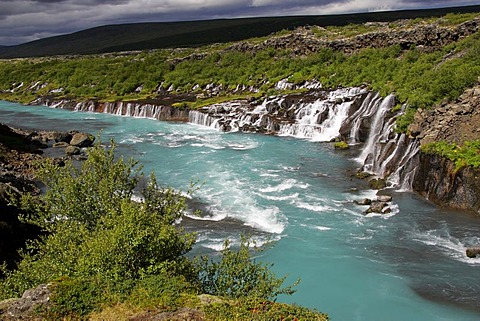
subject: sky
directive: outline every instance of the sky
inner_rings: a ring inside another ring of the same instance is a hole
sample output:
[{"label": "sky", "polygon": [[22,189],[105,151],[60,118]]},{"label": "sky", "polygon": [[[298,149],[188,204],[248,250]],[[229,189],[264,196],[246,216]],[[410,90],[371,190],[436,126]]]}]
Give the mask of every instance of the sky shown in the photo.
[{"label": "sky", "polygon": [[0,45],[13,45],[56,35],[69,33],[102,25],[138,22],[157,22],[199,20],[222,18],[228,18],[270,16],[306,15],[340,14],[345,13],[409,9],[431,8],[480,4],[480,0],[327,0],[0,0]]}]

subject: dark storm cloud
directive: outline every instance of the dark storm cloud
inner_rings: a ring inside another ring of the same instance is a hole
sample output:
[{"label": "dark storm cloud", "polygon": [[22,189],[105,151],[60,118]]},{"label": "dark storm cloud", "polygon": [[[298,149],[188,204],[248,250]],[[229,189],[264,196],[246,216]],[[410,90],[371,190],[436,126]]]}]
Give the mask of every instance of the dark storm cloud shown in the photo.
[{"label": "dark storm cloud", "polygon": [[254,16],[293,15],[344,13],[387,10],[426,8],[480,4],[479,0],[351,0],[0,0],[0,44],[5,45],[25,42],[41,38],[75,31],[105,24],[152,21],[196,20],[216,18],[228,18]]}]

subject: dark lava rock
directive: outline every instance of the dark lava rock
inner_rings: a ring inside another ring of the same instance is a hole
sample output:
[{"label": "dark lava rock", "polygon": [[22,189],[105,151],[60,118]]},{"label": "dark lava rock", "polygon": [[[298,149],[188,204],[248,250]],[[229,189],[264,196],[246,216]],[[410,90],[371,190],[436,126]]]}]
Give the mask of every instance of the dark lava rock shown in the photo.
[{"label": "dark lava rock", "polygon": [[354,203],[358,205],[367,206],[372,204],[372,200],[367,198],[360,200],[355,200]]},{"label": "dark lava rock", "polygon": [[480,247],[475,247],[471,248],[467,248],[466,251],[466,256],[470,258],[473,258],[480,257]]},{"label": "dark lava rock", "polygon": [[365,214],[374,213],[385,213],[384,210],[388,205],[387,202],[374,201],[370,206],[365,212]]}]

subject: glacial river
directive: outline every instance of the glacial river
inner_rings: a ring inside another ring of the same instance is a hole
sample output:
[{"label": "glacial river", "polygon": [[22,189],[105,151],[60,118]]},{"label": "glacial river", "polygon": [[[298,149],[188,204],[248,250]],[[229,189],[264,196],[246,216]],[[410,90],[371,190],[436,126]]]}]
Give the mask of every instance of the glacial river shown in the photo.
[{"label": "glacial river", "polygon": [[331,145],[289,137],[279,137],[256,134],[224,133],[198,125],[166,122],[101,114],[72,112],[44,107],[32,107],[0,101],[0,122],[23,128],[55,130],[78,130],[101,134],[103,142],[113,138],[119,143],[118,153],[138,159],[146,172],[154,171],[160,182],[179,190],[187,190],[192,181],[200,182],[200,187],[191,201],[203,210],[202,217],[187,215],[181,223],[188,229],[198,231],[198,241],[193,253],[217,253],[226,238],[238,243],[240,234],[250,234],[260,244],[268,240],[273,241],[273,246],[259,255],[258,260],[274,263],[273,269],[280,275],[288,274],[290,284],[300,277],[301,281],[294,296],[280,297],[280,301],[293,302],[328,313],[333,321],[395,321],[480,320],[480,259],[468,259],[464,252],[465,246],[480,244],[480,217],[467,213],[442,210],[410,192],[393,192],[393,213],[383,216],[362,214],[366,207],[354,205],[353,200],[373,196],[375,192],[364,189],[361,181],[351,177],[359,166],[355,161],[356,151],[336,152]]}]

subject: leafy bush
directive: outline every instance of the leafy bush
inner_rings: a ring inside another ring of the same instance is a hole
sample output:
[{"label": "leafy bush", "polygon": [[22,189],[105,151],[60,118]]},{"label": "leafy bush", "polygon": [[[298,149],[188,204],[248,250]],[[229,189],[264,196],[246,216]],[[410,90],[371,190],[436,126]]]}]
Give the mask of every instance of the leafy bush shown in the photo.
[{"label": "leafy bush", "polygon": [[184,198],[170,189],[160,188],[152,175],[141,195],[146,200],[142,203],[131,200],[134,190],[141,176],[134,161],[114,160],[114,145],[109,150],[105,150],[98,144],[88,152],[89,156],[80,169],[75,168],[70,162],[64,167],[59,167],[49,162],[42,164],[39,174],[49,190],[38,199],[28,196],[23,198],[23,205],[34,210],[27,220],[36,223],[47,231],[48,235],[31,244],[29,252],[24,252],[17,270],[7,273],[7,278],[3,282],[3,297],[9,297],[20,294],[27,289],[39,284],[61,277],[88,279],[94,277],[119,283],[129,280],[135,280],[151,274],[160,274],[170,272],[194,278],[193,267],[188,259],[184,257],[194,243],[194,235],[183,231],[173,223],[180,217],[185,207]]},{"label": "leafy bush", "polygon": [[290,286],[282,287],[286,277],[279,278],[270,270],[268,265],[252,260],[249,246],[251,242],[243,237],[238,251],[232,250],[228,241],[225,242],[224,248],[221,252],[221,258],[218,262],[207,257],[202,257],[197,263],[199,267],[200,275],[200,285],[204,293],[232,298],[239,298],[252,297],[268,299],[273,299],[282,294],[292,294],[296,291],[293,288],[299,281]]},{"label": "leafy bush", "polygon": [[344,150],[349,149],[349,147],[348,143],[344,141],[339,141],[341,142],[335,142],[334,144],[334,148],[337,149]]}]

